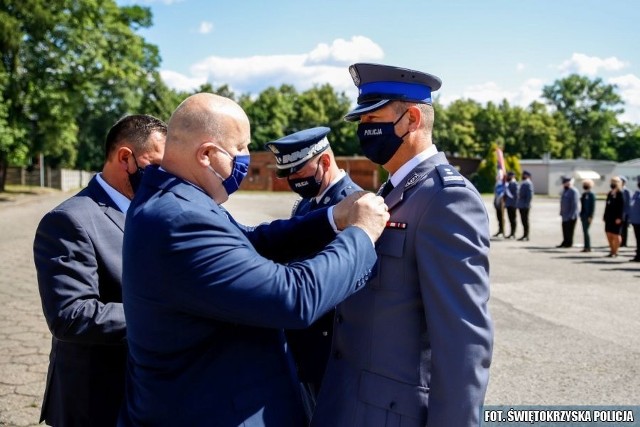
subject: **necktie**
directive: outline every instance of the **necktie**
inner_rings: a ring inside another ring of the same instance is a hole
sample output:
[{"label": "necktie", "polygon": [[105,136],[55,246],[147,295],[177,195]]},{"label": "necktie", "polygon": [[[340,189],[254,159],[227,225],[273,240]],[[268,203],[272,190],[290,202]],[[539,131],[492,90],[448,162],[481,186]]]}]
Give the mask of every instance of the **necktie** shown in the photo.
[{"label": "necktie", "polygon": [[381,190],[379,193],[380,196],[385,197],[389,194],[394,187],[390,180],[388,180],[381,189]]}]

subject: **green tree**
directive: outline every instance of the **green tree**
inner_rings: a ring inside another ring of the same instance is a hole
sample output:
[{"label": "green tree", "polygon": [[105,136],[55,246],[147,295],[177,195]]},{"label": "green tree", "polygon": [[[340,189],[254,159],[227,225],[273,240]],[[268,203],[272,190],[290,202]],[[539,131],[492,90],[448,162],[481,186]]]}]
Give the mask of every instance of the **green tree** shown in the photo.
[{"label": "green tree", "polygon": [[615,145],[619,161],[625,161],[640,158],[640,126],[629,123],[623,123],[616,127],[613,132],[615,136]]},{"label": "green tree", "polygon": [[344,121],[343,117],[350,109],[350,101],[344,92],[338,94],[329,83],[319,86],[315,86],[299,95],[294,106],[294,115],[290,121],[290,126],[286,133],[290,133],[315,126],[326,126],[331,128],[330,139],[333,151],[338,155],[349,155],[360,153],[360,147],[356,135],[356,124]]},{"label": "green tree", "polygon": [[616,151],[611,145],[613,138],[612,130],[617,123],[617,117],[622,111],[622,99],[616,92],[616,86],[606,84],[599,78],[592,80],[586,77],[574,74],[556,81],[551,85],[543,87],[543,96],[566,120],[574,135],[572,151],[573,157],[578,157],[600,159],[616,159]]},{"label": "green tree", "polygon": [[437,114],[434,125],[434,140],[437,141],[439,149],[453,156],[468,157],[476,157],[483,154],[477,136],[475,122],[478,115],[481,109],[481,105],[475,101],[471,100],[456,100],[447,107],[445,113]]},{"label": "green tree", "polygon": [[491,143],[482,161],[481,162],[475,175],[471,177],[472,181],[480,193],[489,193],[493,192],[497,176],[498,155],[497,157],[498,144]]},{"label": "green tree", "polygon": [[252,150],[264,150],[264,144],[268,142],[279,138],[285,135],[290,127],[290,123],[295,114],[294,105],[298,97],[298,93],[292,85],[281,85],[280,88],[270,87],[261,92],[253,102],[247,97],[242,97],[240,105],[245,109],[250,120],[252,132],[252,141],[249,147]]},{"label": "green tree", "polygon": [[75,166],[79,150],[85,158],[78,159],[84,166],[93,164],[103,140],[96,135],[104,136],[104,124],[130,112],[137,112],[154,79],[154,72],[159,65],[159,55],[156,47],[146,43],[134,30],[152,25],[150,9],[137,6],[118,7],[114,0],[0,0],[0,44],[2,48],[1,72],[7,76],[7,82],[3,88],[2,99],[8,105],[7,124],[14,138],[13,144],[1,143],[7,149],[0,151],[0,165],[6,166],[10,158],[24,164],[16,153],[27,151],[32,155],[42,152],[50,165]]}]

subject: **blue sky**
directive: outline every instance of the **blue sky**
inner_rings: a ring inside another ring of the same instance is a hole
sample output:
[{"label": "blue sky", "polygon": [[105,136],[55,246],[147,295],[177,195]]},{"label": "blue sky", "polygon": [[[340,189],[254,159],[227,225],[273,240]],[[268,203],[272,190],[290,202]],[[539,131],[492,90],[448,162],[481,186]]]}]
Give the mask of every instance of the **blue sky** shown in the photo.
[{"label": "blue sky", "polygon": [[161,75],[170,87],[187,90],[209,81],[216,87],[226,83],[237,93],[257,94],[267,87],[288,83],[303,91],[315,84],[329,83],[355,100],[357,93],[346,68],[354,62],[384,63],[429,72],[442,78],[443,86],[436,94],[445,105],[458,98],[470,98],[480,102],[508,100],[513,104],[523,106],[540,97],[542,87],[571,73],[577,73],[618,85],[618,91],[626,103],[622,120],[640,124],[640,5],[637,0],[415,0],[411,2],[368,0],[230,0],[117,0],[120,5],[136,4],[150,7],[154,16],[154,27],[139,32],[150,42],[159,46],[162,58]]}]

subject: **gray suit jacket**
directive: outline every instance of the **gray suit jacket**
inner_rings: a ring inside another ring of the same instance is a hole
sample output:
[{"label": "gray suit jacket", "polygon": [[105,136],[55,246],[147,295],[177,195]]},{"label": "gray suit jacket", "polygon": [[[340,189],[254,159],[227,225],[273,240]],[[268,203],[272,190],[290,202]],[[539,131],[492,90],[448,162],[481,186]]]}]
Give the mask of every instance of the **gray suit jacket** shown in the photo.
[{"label": "gray suit jacket", "polygon": [[489,220],[482,200],[472,185],[450,166],[441,152],[420,164],[385,199],[391,214],[390,222],[377,243],[378,263],[377,274],[364,289],[350,297],[337,308],[332,352],[312,422],[313,427],[421,426],[438,427],[477,426],[487,386],[492,352],[493,330],[487,306],[489,295]]},{"label": "gray suit jacket", "polygon": [[126,358],[125,323],[121,291],[123,230],[125,217],[94,177],[87,187],[45,215],[38,226],[34,243],[34,257],[43,312],[52,335],[52,344],[47,380],[40,421],[46,420],[48,424],[58,426],[115,426],[123,396]]}]

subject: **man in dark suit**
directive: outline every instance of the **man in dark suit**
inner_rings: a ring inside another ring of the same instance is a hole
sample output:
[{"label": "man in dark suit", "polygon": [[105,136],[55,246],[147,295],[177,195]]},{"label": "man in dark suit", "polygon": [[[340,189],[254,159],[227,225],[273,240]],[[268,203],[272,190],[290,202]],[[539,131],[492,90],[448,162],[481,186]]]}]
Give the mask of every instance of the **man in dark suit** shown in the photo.
[{"label": "man in dark suit", "polygon": [[489,297],[489,220],[483,201],[476,190],[447,160],[432,143],[434,113],[430,93],[442,84],[437,77],[414,70],[375,64],[354,64],[349,70],[360,94],[357,107],[345,117],[359,122],[357,133],[364,155],[390,172],[390,180],[381,188],[391,216],[375,248],[378,255],[377,272],[367,286],[337,307],[332,353],[323,381],[312,423],[316,427],[367,427],[380,425],[446,427],[477,426],[487,386],[492,352],[493,329],[487,306]]},{"label": "man in dark suit", "polygon": [[[374,245],[389,217],[383,199],[370,193],[358,193],[329,208],[251,228],[241,226],[220,206],[240,186],[249,166],[250,125],[248,117],[239,105],[228,98],[201,92],[181,102],[169,121],[166,148],[161,168],[149,168],[127,214],[123,251],[123,295],[129,352],[125,401],[119,424],[124,425],[174,426],[178,425],[299,427],[303,417],[297,379],[290,368],[282,328],[305,328],[366,283],[376,259]],[[329,244],[315,256],[283,265],[304,253],[310,253]],[[336,235],[332,223],[341,231]]]},{"label": "man in dark suit", "polygon": [[[350,179],[346,172],[338,167],[327,136],[330,131],[329,127],[317,127],[296,132],[266,144],[265,147],[274,153],[276,159],[277,177],[286,178],[292,190],[301,196],[294,206],[291,216],[299,216],[315,210],[334,205],[351,194],[362,189]],[[335,310],[331,310],[306,329],[286,330],[286,337],[296,364],[298,376],[304,387],[305,408],[310,419],[330,353]]]},{"label": "man in dark suit", "polygon": [[93,177],[87,187],[45,215],[38,226],[34,243],[34,257],[43,312],[52,335],[52,347],[40,422],[56,426],[115,426],[124,391],[126,352],[126,329],[121,290],[122,248],[125,213],[139,183],[143,167],[152,164],[159,164],[163,154],[166,134],[166,124],[156,118],[145,115],[130,115],[119,120],[108,132],[105,147],[106,160],[102,172]]}]

